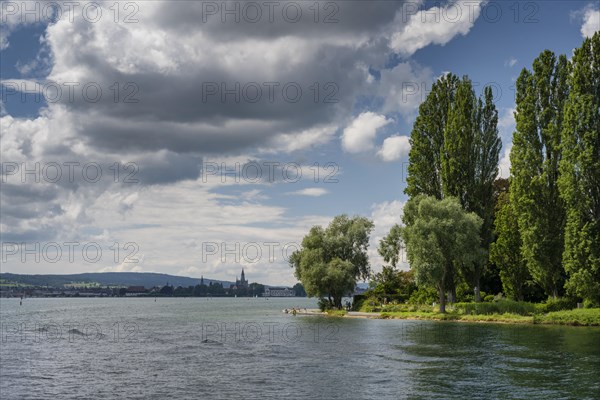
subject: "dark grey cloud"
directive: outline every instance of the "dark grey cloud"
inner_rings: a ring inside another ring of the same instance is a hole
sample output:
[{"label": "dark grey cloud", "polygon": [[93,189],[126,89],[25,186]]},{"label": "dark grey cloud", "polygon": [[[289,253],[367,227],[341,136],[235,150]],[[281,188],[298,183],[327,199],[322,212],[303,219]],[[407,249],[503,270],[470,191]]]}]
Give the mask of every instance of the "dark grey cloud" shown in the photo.
[{"label": "dark grey cloud", "polygon": [[347,1],[274,1],[270,6],[261,1],[255,2],[240,1],[196,2],[175,1],[162,4],[156,11],[156,24],[183,34],[196,32],[199,28],[220,40],[237,40],[241,37],[272,38],[288,35],[307,37],[318,37],[322,35],[337,36],[368,34],[393,22],[397,12],[402,12],[405,1],[389,1],[367,0]]}]

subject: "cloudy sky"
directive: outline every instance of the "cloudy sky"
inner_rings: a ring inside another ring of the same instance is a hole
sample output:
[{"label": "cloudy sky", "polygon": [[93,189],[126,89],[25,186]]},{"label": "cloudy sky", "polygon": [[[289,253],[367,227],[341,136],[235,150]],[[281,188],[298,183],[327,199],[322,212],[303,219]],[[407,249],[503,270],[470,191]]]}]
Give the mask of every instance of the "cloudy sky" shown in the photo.
[{"label": "cloudy sky", "polygon": [[100,271],[145,271],[232,280],[243,266],[249,280],[269,284],[292,284],[296,282],[286,259],[312,225],[325,224],[336,214],[365,215],[375,220],[371,249],[373,269],[381,268],[375,244],[400,217],[405,199],[404,168],[410,146],[408,136],[417,111],[433,81],[446,72],[470,76],[480,94],[486,84],[494,87],[503,142],[502,175],[508,175],[516,77],[544,48],[568,55],[600,26],[600,12],[595,2],[583,1],[487,2],[322,1],[228,2],[155,1],[137,2],[88,2],[2,1],[0,37],[2,96],[0,105],[2,273],[70,273]]}]

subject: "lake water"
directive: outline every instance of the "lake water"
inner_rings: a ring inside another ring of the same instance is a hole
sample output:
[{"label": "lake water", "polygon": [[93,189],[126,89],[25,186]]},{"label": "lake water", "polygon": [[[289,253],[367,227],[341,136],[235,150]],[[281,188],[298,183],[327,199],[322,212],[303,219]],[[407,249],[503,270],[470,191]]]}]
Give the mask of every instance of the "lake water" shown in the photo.
[{"label": "lake water", "polygon": [[600,328],[433,322],[429,321],[377,320],[288,315],[281,312],[286,307],[316,308],[316,302],[309,299],[224,298],[220,299],[173,298],[103,299],[25,299],[21,307],[18,299],[0,299],[1,332],[0,399],[50,399],[119,398],[162,399],[413,399],[432,398],[459,399],[600,399]]}]

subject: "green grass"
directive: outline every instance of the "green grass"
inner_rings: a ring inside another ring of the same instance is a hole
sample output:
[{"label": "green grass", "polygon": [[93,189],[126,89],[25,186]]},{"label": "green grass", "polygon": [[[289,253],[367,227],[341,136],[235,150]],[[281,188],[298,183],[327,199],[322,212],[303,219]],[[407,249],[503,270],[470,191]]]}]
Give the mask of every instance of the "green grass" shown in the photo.
[{"label": "green grass", "polygon": [[582,326],[600,326],[600,308],[595,308],[591,309],[580,309],[566,310],[553,312],[543,315],[535,316],[535,323],[546,324],[571,325]]},{"label": "green grass", "polygon": [[600,326],[600,308],[590,309],[572,309],[573,305],[565,299],[551,300],[545,303],[536,303],[520,302],[504,299],[499,301],[475,303],[458,303],[447,306],[447,313],[443,314],[439,313],[436,308],[429,305],[394,304],[380,305],[370,305],[365,301],[359,311],[364,312],[381,312],[380,318],[389,319],[417,319],[455,321],[486,322],[571,325],[578,326]]},{"label": "green grass", "polygon": [[437,312],[385,312],[381,314],[381,318],[386,319],[421,319],[428,320],[451,321],[487,322],[523,323],[533,323],[533,317],[524,316],[506,313],[505,314],[473,315],[462,314],[455,312],[448,312],[444,314]]},{"label": "green grass", "polygon": [[474,315],[514,314],[525,316],[530,316],[535,314],[538,310],[537,304],[525,302],[519,302],[506,299],[494,302],[464,303],[457,303],[453,306],[456,311],[461,314]]},{"label": "green grass", "polygon": [[348,313],[344,310],[327,310],[326,313],[330,316],[335,316],[342,317],[346,315]]},{"label": "green grass", "polygon": [[433,307],[429,305],[400,304],[391,304],[375,306],[371,306],[367,304],[363,304],[358,311],[365,312],[379,312],[390,313],[399,312],[424,312],[429,313],[436,312],[437,307]]}]

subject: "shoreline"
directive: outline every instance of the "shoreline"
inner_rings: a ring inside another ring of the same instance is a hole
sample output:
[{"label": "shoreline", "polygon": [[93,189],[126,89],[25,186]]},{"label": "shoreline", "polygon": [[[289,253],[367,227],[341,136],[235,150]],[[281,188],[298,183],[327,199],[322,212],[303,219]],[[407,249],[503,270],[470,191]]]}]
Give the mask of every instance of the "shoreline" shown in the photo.
[{"label": "shoreline", "polygon": [[551,318],[559,313],[566,313],[560,311],[543,315],[524,316],[516,314],[483,314],[477,315],[446,313],[447,314],[433,313],[407,312],[361,312],[353,311],[347,312],[343,310],[328,312],[323,312],[317,309],[309,309],[305,310],[297,310],[295,315],[314,316],[320,316],[338,318],[384,319],[423,321],[475,323],[508,324],[521,325],[554,325],[588,327],[600,327],[600,321],[596,320],[583,322],[574,315],[569,319],[559,319]]}]

